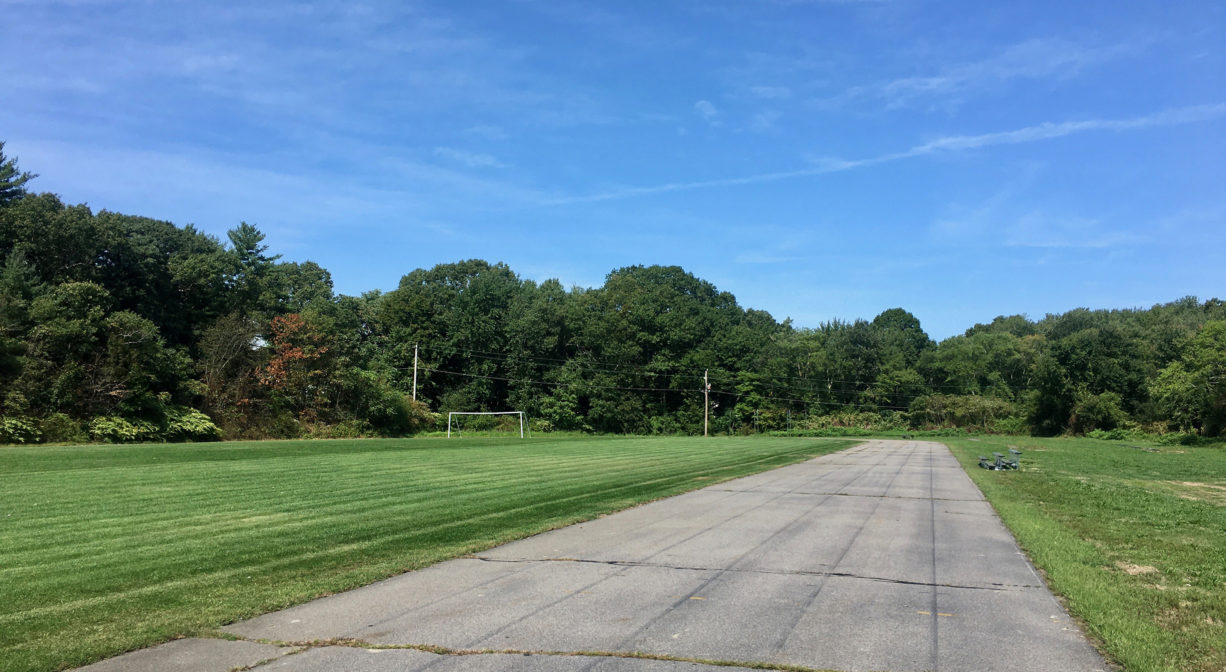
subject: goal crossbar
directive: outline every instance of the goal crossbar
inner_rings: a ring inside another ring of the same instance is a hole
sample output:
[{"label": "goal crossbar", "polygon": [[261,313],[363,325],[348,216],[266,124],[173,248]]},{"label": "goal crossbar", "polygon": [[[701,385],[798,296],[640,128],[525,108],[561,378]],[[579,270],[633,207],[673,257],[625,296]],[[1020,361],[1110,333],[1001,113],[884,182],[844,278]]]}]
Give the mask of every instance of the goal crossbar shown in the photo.
[{"label": "goal crossbar", "polygon": [[448,413],[447,439],[451,437],[452,420],[453,416],[460,415],[519,415],[519,425],[521,440],[525,436],[524,432],[525,428],[524,415],[524,411],[507,411],[485,412],[458,412],[454,411]]}]

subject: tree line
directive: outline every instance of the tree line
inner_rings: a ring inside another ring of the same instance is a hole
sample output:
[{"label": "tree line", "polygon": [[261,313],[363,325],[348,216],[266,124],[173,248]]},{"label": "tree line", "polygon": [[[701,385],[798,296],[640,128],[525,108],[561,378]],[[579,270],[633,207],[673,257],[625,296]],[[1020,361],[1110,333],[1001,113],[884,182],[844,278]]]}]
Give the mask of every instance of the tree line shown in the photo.
[{"label": "tree line", "polygon": [[806,329],[738,304],[734,296],[675,266],[632,266],[613,270],[600,287],[589,289],[523,279],[505,264],[470,260],[410,271],[393,291],[338,296],[327,270],[312,262],[289,262],[270,252],[258,227],[242,222],[221,241],[192,227],[69,204],[54,194],[28,192],[30,175],[5,156],[0,145],[0,442],[140,441],[319,436],[396,436],[438,428],[438,414],[452,410],[525,410],[536,430],[663,434],[702,433],[705,381],[710,381],[711,432],[820,431],[843,427],[883,429],[963,428],[1014,433],[1180,432],[1218,437],[1226,425],[1226,304],[1189,297],[1143,310],[1077,310],[1036,319],[1005,315],[936,344],[913,315],[897,307],[868,320],[832,321]]}]

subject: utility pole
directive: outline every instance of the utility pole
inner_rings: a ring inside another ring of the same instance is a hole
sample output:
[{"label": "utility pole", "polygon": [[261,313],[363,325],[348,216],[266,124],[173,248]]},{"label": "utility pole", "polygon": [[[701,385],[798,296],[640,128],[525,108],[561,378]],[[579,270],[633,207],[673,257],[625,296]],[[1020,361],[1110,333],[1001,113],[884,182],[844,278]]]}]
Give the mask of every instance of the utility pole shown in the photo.
[{"label": "utility pole", "polygon": [[709,370],[704,370],[704,437],[708,436],[709,418],[709,394],[711,387],[708,381],[708,376]]},{"label": "utility pole", "polygon": [[416,401],[417,376],[418,360],[418,344],[415,344],[414,349],[414,357],[413,380],[412,397],[413,401]]}]

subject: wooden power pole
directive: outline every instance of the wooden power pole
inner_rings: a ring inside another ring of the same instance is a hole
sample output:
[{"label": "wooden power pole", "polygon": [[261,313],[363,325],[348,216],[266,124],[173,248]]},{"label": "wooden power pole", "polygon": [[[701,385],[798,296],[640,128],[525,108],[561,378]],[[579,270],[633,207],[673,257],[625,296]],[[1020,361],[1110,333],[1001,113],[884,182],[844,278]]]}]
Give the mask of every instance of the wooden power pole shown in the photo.
[{"label": "wooden power pole", "polygon": [[704,370],[704,437],[708,436],[709,416],[709,394],[711,387],[708,381],[708,376],[709,370]]},{"label": "wooden power pole", "polygon": [[415,344],[414,349],[414,359],[413,378],[412,397],[413,401],[416,401],[417,374],[418,362],[418,344]]}]

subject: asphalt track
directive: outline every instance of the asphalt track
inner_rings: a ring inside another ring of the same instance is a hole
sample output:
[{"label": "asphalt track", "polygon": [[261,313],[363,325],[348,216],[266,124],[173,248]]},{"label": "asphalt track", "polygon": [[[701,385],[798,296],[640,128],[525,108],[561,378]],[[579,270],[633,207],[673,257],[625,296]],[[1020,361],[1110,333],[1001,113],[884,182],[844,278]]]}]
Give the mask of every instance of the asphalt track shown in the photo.
[{"label": "asphalt track", "polygon": [[111,659],[86,668],[92,672],[223,671],[245,666],[264,672],[351,670],[360,672],[488,670],[702,672],[768,665],[783,669],[919,671],[1085,671],[1109,669],[1042,582],[976,487],[944,446],[929,442],[871,441],[840,453],[721,484],[531,538],[226,627],[239,640],[186,639]]}]

